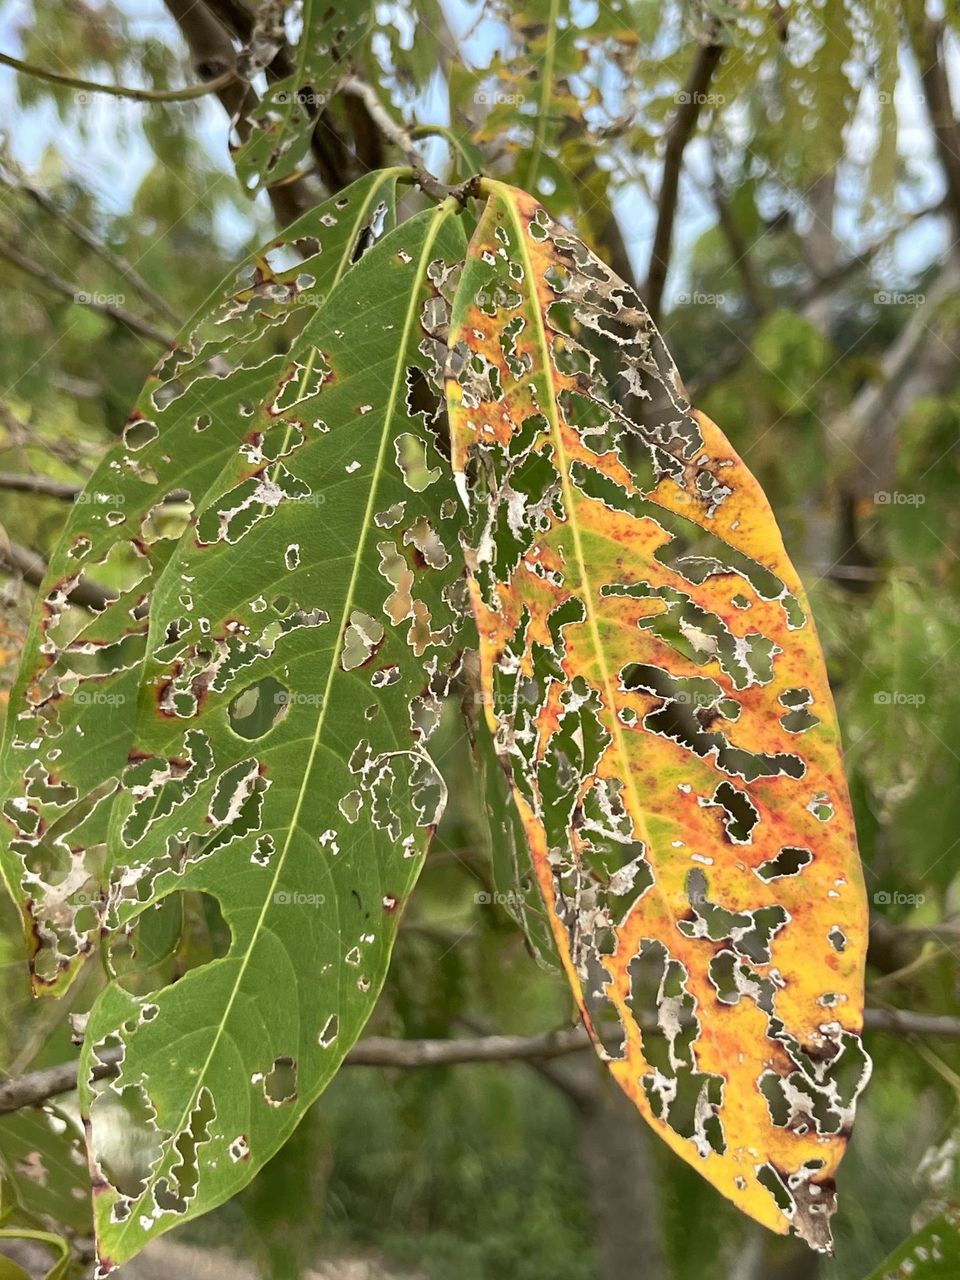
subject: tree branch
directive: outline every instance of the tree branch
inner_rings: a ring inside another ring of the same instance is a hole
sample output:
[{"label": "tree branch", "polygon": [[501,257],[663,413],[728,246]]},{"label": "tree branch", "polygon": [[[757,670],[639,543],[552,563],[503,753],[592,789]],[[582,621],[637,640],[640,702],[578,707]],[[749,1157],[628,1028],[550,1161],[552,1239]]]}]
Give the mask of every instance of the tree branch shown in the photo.
[{"label": "tree branch", "polygon": [[219,76],[203,83],[178,89],[154,90],[93,82],[65,75],[43,68],[36,67],[10,55],[0,52],[0,62],[22,73],[47,82],[85,92],[96,93],[154,103],[177,102],[192,100],[223,89],[237,78],[232,70],[222,72]]},{"label": "tree branch", "polygon": [[930,287],[922,301],[896,338],[879,358],[877,378],[867,381],[844,414],[833,425],[832,436],[847,447],[859,461],[851,489],[857,497],[865,497],[893,487],[896,470],[896,434],[899,423],[910,407],[923,397],[941,394],[957,375],[956,344],[957,324],[948,314],[949,330],[941,338],[934,330],[935,318],[941,303],[954,296],[960,284],[960,263],[950,260]]},{"label": "tree branch", "polygon": [[[32,585],[40,586],[45,578],[48,565],[39,553],[15,543],[0,539],[0,564]],[[70,603],[101,611],[116,597],[116,593],[82,578],[68,595]]]},{"label": "tree branch", "polygon": [[70,501],[74,500],[81,491],[79,487],[73,484],[55,480],[47,476],[5,472],[0,472],[0,490],[27,493]]},{"label": "tree branch", "polygon": [[371,121],[386,141],[398,148],[413,171],[415,181],[425,193],[436,199],[445,199],[452,193],[451,189],[443,184],[423,167],[420,156],[410,133],[406,128],[394,121],[370,84],[356,76],[350,76],[341,83],[339,91],[362,102]]},{"label": "tree branch", "polygon": [[922,34],[916,41],[916,51],[920,66],[921,82],[938,154],[946,182],[949,204],[956,234],[960,234],[960,132],[953,108],[948,77],[943,56],[944,20],[927,19]]},{"label": "tree branch", "polygon": [[[449,1039],[402,1040],[385,1037],[369,1037],[358,1042],[344,1059],[345,1065],[413,1069],[474,1063],[533,1062],[548,1060],[587,1050],[591,1046],[586,1031],[581,1026],[527,1037],[512,1035],[487,1035]],[[76,1087],[78,1063],[69,1062],[0,1082],[0,1115],[38,1104]],[[870,1008],[865,1013],[865,1030],[908,1035],[928,1035],[960,1039],[960,1017],[922,1014],[904,1010]],[[105,1063],[94,1068],[94,1078],[99,1079],[110,1075],[120,1054],[118,1050]],[[656,1024],[651,1021],[646,1029],[656,1029]]]},{"label": "tree branch", "polygon": [[697,125],[711,79],[722,55],[723,47],[712,40],[700,47],[679,100],[680,104],[668,132],[658,204],[658,214],[645,291],[645,302],[654,322],[658,320],[668,271],[673,230],[684,151]]},{"label": "tree branch", "polygon": [[117,304],[103,300],[100,294],[79,289],[74,285],[22,253],[13,245],[0,238],[0,255],[19,269],[39,280],[54,292],[58,293],[74,303],[86,305],[146,338],[165,346],[174,346],[175,338]]},{"label": "tree branch", "polygon": [[[942,199],[935,204],[923,207],[907,215],[903,222],[885,233],[858,254],[847,259],[826,275],[815,279],[789,305],[807,319],[811,305],[826,293],[836,288],[861,271],[867,271],[874,260],[902,234],[924,218],[946,213],[948,203]],[[684,379],[691,399],[696,403],[717,383],[734,372],[742,359],[750,350],[750,342],[755,331],[755,325],[744,339],[739,338],[723,353],[713,361],[709,375]]]},{"label": "tree branch", "polygon": [[19,173],[3,174],[3,180],[10,189],[21,193],[59,222],[77,239],[89,248],[136,290],[151,309],[164,316],[173,324],[179,326],[181,322],[177,314],[165,299],[150,286],[133,265],[103,242],[87,227],[62,208],[46,193],[28,181]]}]

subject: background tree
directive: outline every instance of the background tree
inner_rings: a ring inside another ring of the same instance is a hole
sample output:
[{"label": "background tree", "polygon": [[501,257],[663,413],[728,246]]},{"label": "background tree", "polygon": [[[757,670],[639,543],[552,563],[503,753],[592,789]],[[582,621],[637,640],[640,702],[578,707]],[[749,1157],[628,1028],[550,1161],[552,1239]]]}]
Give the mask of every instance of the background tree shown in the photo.
[{"label": "background tree", "polygon": [[[235,1247],[268,1275],[291,1275],[317,1259],[369,1253],[432,1277],[633,1275],[727,1277],[863,1277],[916,1226],[956,1200],[956,853],[960,773],[951,660],[960,636],[957,588],[958,268],[960,133],[950,95],[957,61],[957,14],[917,3],[734,4],[421,3],[364,9],[331,94],[311,94],[309,51],[268,3],[52,4],[38,1],[0,6],[0,47],[13,66],[0,79],[8,126],[0,167],[0,272],[8,301],[0,353],[5,672],[9,683],[37,583],[75,495],[118,432],[165,343],[230,268],[282,226],[371,170],[409,162],[454,183],[481,169],[532,190],[646,298],[696,402],[720,423],[766,489],[810,594],[836,693],[873,913],[868,993],[874,1076],[842,1174],[835,1260],[761,1233],[649,1137],[574,1034],[529,1039],[570,1023],[566,988],[533,961],[499,894],[492,867],[503,837],[487,833],[466,730],[454,713],[441,726],[452,799],[403,924],[387,986],[359,1050],[266,1171],[242,1195],[181,1233],[199,1247]],[[60,1007],[28,1004],[18,923],[6,903],[2,1062],[10,1080],[0,1124],[5,1232],[66,1240],[78,1268],[90,1258],[90,1217],[70,1086],[71,1030]],[[200,894],[151,951],[141,942],[135,964],[169,979],[223,952],[223,923]],[[70,999],[81,1017],[104,978],[89,964]],[[34,1237],[38,1267],[56,1262],[56,1246]]]}]

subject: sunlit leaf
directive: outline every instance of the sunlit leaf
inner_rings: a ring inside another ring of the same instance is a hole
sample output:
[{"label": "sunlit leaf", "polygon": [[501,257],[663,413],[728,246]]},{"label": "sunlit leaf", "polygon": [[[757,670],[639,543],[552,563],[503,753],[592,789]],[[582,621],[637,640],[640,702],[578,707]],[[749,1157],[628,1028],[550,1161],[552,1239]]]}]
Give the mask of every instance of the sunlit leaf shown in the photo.
[{"label": "sunlit leaf", "polygon": [[[828,1248],[835,1175],[869,1063],[860,1044],[866,909],[831,694],[804,593],[760,488],[715,424],[690,409],[669,355],[637,296],[529,196],[491,181],[489,202],[471,245],[454,311],[448,386],[455,472],[473,507],[468,556],[488,718],[511,776],[558,947],[585,1021],[616,1079],[667,1143],[748,1214],[778,1232],[794,1229],[815,1248]],[[656,1007],[660,1034],[640,1030],[644,1012]]]},{"label": "sunlit leaf", "polygon": [[[90,1016],[82,1061],[81,1103],[91,1126],[98,1245],[103,1265],[122,1263],[152,1237],[230,1198],[273,1155],[338,1068],[372,1010],[384,979],[398,919],[445,801],[444,781],[426,750],[459,649],[466,594],[456,553],[460,507],[437,443],[440,379],[453,278],[466,246],[454,202],[449,201],[390,232],[347,274],[300,336],[247,419],[245,433],[167,564],[154,591],[134,739],[112,811],[106,929],[115,930],[156,901],[189,889],[215,898],[232,936],[227,953],[156,992],[135,995],[114,982],[99,997]],[[116,1078],[93,1083],[90,1068],[115,1045],[123,1054]],[[140,1140],[117,1151],[116,1134],[132,1130]]]},{"label": "sunlit leaf", "polygon": [[[74,507],[40,593],[11,697],[4,752],[3,874],[24,913],[37,990],[59,992],[69,984],[97,936],[102,909],[109,807],[128,756],[148,634],[150,594],[177,541],[189,527],[191,512],[238,449],[253,451],[266,416],[257,408],[291,367],[289,350],[326,295],[384,226],[393,223],[398,168],[369,175],[304,217],[247,262],[201,307],[149,380],[119,442],[104,459]],[[100,585],[114,598],[96,613],[67,607],[67,593]],[[291,244],[309,238],[317,242],[318,253],[300,262]]]}]

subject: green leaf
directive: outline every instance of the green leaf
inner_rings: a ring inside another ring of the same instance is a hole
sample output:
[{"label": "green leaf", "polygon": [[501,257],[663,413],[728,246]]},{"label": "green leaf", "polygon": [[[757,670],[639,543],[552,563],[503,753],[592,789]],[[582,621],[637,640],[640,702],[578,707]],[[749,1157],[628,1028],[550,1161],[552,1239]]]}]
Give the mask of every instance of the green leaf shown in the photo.
[{"label": "green leaf", "polygon": [[[120,440],[101,463],[72,512],[41,589],[11,697],[4,754],[2,870],[14,898],[23,911],[37,989],[57,993],[67,988],[99,933],[109,805],[130,749],[148,631],[147,599],[179,536],[188,527],[190,512],[257,425],[253,412],[289,366],[289,348],[337,282],[384,224],[393,225],[397,181],[404,169],[374,172],[303,217],[251,258],[200,308],[150,378]],[[117,597],[93,614],[64,606],[70,589],[89,590],[99,584]],[[299,262],[290,247],[314,240],[318,252]]]},{"label": "green leaf", "polygon": [[[308,156],[314,128],[352,54],[365,38],[371,23],[371,5],[365,0],[331,4],[328,0],[300,0],[293,8],[300,29],[293,54],[294,66],[291,74],[270,82],[254,108],[236,123],[243,141],[234,156],[237,172],[245,191],[253,197],[262,186],[278,183],[292,175]],[[283,34],[263,29],[259,20],[246,54],[246,74],[254,74],[271,61]],[[261,7],[267,23],[274,19],[276,6],[265,4]],[[260,53],[260,40],[267,51]]]},{"label": "green leaf", "polygon": [[[166,895],[195,889],[216,899],[233,937],[228,952],[157,993],[135,996],[114,982],[99,997],[90,1015],[81,1067],[81,1105],[91,1124],[98,1245],[103,1263],[122,1263],[153,1237],[234,1195],[279,1147],[332,1076],[365,1024],[384,980],[397,923],[445,800],[445,786],[426,749],[461,643],[465,591],[457,556],[460,508],[436,435],[449,295],[466,245],[453,200],[388,234],[351,270],[301,336],[246,423],[247,432],[163,572],[154,594],[133,750],[113,807],[106,928],[117,929]],[[119,1107],[127,1129],[140,1127],[139,1161],[123,1163],[112,1142]],[[120,1072],[110,1082],[91,1082],[91,1066],[114,1044],[122,1048]]]},{"label": "green leaf", "polygon": [[0,1163],[6,1185],[4,1203],[12,1196],[21,1215],[25,1215],[28,1222],[61,1227],[71,1234],[88,1236],[92,1226],[89,1198],[89,1178],[80,1134],[76,1122],[47,1103],[44,1108],[28,1108],[0,1117]]},{"label": "green leaf", "polygon": [[960,1207],[950,1207],[908,1238],[869,1276],[866,1280],[954,1280],[960,1272]]},{"label": "green leaf", "polygon": [[511,801],[509,781],[495,751],[493,739],[485,723],[477,723],[475,754],[484,800],[480,810],[487,820],[484,834],[490,859],[494,889],[498,902],[522,929],[535,959],[544,969],[556,971],[561,969],[548,915],[545,910],[529,845],[518,810]]}]

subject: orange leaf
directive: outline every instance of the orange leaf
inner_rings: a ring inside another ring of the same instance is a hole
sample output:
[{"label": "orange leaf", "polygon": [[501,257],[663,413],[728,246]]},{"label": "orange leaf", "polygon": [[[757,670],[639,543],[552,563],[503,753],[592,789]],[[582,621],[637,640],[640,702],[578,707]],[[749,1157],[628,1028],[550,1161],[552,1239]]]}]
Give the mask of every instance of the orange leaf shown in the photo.
[{"label": "orange leaf", "polygon": [[455,472],[471,508],[472,538],[467,549],[488,719],[509,771],[559,951],[586,1024],[615,1078],[668,1145],[748,1214],[776,1232],[793,1229],[815,1248],[829,1250],[835,1174],[870,1065],[860,1042],[867,912],[833,703],[806,598],[761,488],[714,423],[691,409],[663,341],[636,295],[527,194],[487,180],[488,203],[471,245],[454,311],[448,389]]}]

